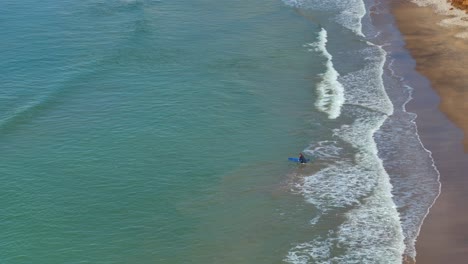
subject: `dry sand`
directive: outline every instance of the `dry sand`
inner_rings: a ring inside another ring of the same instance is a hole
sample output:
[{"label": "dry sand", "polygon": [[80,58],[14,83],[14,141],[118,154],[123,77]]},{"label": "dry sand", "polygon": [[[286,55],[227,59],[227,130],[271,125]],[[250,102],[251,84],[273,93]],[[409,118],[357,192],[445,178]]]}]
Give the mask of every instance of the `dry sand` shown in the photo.
[{"label": "dry sand", "polygon": [[[442,190],[441,194],[432,208],[422,227],[416,246],[417,250],[416,260],[418,264],[468,264],[468,39],[462,39],[454,37],[461,29],[443,27],[437,24],[446,17],[434,14],[434,9],[426,7],[419,7],[404,0],[398,0],[393,3],[393,11],[398,27],[404,36],[406,47],[416,61],[416,70],[422,75],[416,74],[411,79],[411,85],[414,89],[414,99],[408,106],[408,110],[418,114],[417,123],[421,138],[426,148],[432,151],[436,165],[441,174]],[[436,91],[438,97],[432,90]]]}]

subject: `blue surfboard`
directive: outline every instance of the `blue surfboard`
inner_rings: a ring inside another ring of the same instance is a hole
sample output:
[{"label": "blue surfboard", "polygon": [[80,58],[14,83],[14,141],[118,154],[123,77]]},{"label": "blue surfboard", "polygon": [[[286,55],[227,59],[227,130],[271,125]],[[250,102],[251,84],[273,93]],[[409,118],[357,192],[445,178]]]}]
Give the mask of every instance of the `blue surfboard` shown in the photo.
[{"label": "blue surfboard", "polygon": [[[291,161],[299,163],[299,161],[300,163],[299,158],[293,157],[289,157],[288,160]],[[311,159],[306,159],[307,162],[311,161],[309,160]]]}]

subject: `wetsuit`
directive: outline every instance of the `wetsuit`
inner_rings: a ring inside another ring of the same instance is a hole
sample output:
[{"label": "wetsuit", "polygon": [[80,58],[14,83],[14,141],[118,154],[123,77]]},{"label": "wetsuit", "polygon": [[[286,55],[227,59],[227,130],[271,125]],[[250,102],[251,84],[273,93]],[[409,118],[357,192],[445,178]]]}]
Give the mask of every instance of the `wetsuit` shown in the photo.
[{"label": "wetsuit", "polygon": [[306,163],[307,162],[304,156],[301,154],[299,157],[300,164],[301,163]]}]

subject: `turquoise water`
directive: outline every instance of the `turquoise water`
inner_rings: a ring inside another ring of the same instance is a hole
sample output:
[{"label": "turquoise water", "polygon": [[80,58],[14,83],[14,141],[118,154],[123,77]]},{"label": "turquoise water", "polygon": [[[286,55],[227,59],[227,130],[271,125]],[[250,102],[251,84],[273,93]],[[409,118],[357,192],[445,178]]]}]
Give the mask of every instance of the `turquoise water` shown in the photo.
[{"label": "turquoise water", "polygon": [[[414,258],[414,242],[427,209],[434,199],[429,194],[423,202],[407,194],[408,175],[418,177],[435,174],[430,157],[419,142],[412,115],[403,109],[410,96],[403,80],[391,69],[392,53],[381,48],[386,39],[379,39],[367,13],[372,4],[350,0],[354,12],[343,12],[343,6],[332,1],[245,1],[223,2],[208,0],[184,1],[124,0],[49,1],[7,1],[0,2],[0,84],[0,179],[2,186],[0,197],[1,263],[383,263],[398,263],[403,253]],[[296,157],[300,151],[306,153],[314,162],[305,166],[289,163],[286,157]],[[433,193],[436,183],[432,178],[421,189],[421,193]],[[404,162],[405,157],[417,157],[418,170]],[[394,137],[401,131],[412,132],[402,137]]]},{"label": "turquoise water", "polygon": [[[289,155],[295,156],[307,145],[309,136],[320,129],[311,120],[323,118],[309,110],[314,101],[311,78],[322,67],[301,45],[316,38],[316,27],[279,2],[255,3],[248,1],[218,4],[208,1],[184,2],[134,1],[32,2],[3,2],[2,49],[1,136],[3,204],[1,227],[4,232],[2,263],[187,263],[213,253],[197,244],[228,240],[231,247],[238,247],[242,240],[234,234],[267,220],[275,213],[269,192],[290,167],[286,160]],[[270,250],[270,246],[262,245],[251,254]],[[259,215],[253,203],[251,197],[267,215]],[[237,228],[223,227],[223,220],[227,225],[239,221]],[[239,215],[253,209],[250,216]],[[265,238],[275,239],[272,233]],[[218,194],[227,190],[232,194]]]}]

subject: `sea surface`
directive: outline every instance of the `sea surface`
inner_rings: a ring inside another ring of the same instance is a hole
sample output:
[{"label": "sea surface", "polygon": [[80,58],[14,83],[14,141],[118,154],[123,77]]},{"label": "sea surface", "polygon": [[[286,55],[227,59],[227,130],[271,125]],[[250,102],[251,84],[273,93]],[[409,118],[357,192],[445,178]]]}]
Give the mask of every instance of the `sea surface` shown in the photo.
[{"label": "sea surface", "polygon": [[[405,111],[413,90],[398,65],[411,60],[393,23],[379,24],[372,17],[388,13],[388,4],[365,0],[262,0],[215,1],[211,0],[145,0],[21,1],[3,0],[0,4],[0,232],[0,264],[149,263],[401,263],[402,258],[415,258],[415,243],[421,224],[440,190],[439,175],[429,152],[420,142],[415,122],[416,114]],[[305,165],[288,162],[288,157],[296,157],[304,152],[312,161]]]}]

